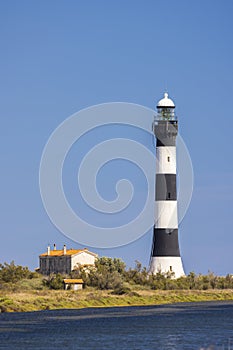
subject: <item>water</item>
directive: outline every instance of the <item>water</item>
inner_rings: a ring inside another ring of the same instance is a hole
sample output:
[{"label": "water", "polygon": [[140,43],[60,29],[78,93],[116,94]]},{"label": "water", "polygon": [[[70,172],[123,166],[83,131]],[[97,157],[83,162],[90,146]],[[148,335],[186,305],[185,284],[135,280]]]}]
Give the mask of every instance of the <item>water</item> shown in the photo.
[{"label": "water", "polygon": [[113,350],[150,350],[157,349],[161,350],[178,349],[219,349],[233,350],[233,302],[207,302],[205,303],[190,303],[161,306],[135,307],[101,308],[74,310],[40,311],[42,312],[0,314],[0,349],[34,350],[45,349],[69,349],[74,350],[91,349],[102,350],[106,349]]}]

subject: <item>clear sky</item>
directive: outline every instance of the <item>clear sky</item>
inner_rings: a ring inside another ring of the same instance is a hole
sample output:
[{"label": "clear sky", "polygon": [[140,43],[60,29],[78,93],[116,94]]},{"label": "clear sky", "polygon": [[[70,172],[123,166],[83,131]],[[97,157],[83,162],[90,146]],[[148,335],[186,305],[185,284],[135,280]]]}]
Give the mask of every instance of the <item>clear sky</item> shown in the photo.
[{"label": "clear sky", "polygon": [[[88,106],[111,101],[131,102],[154,108],[166,88],[175,102],[180,124],[180,132],[189,150],[193,165],[195,179],[193,197],[187,214],[180,227],[180,244],[185,270],[206,273],[211,270],[219,274],[233,273],[233,155],[232,121],[233,81],[233,2],[229,0],[219,1],[213,0],[199,1],[172,0],[162,1],[23,1],[0,1],[0,73],[1,95],[0,111],[1,121],[1,179],[0,262],[11,261],[34,268],[38,266],[38,255],[46,249],[47,244],[56,242],[58,247],[64,244],[77,248],[81,246],[62,235],[51,223],[43,207],[39,192],[38,177],[41,154],[50,135],[59,124],[72,114]],[[131,267],[136,259],[148,266],[152,235],[151,231],[134,243],[115,249],[93,249],[97,254],[123,258]]]}]

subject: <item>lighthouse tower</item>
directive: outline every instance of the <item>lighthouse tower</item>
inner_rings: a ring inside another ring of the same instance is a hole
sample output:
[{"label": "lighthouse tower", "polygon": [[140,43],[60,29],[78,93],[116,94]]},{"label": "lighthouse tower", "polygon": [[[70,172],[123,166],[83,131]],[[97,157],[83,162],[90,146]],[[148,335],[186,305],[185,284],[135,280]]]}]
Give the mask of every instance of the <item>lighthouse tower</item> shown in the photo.
[{"label": "lighthouse tower", "polygon": [[176,138],[178,130],[178,122],[175,113],[175,105],[166,92],[164,98],[159,101],[157,105],[157,114],[154,120],[153,129],[156,139],[156,175],[155,198],[155,217],[153,241],[149,272],[155,274],[159,272],[164,273],[169,272],[174,273],[175,278],[185,275],[180,254],[178,238],[178,226],[177,203],[176,168]]}]

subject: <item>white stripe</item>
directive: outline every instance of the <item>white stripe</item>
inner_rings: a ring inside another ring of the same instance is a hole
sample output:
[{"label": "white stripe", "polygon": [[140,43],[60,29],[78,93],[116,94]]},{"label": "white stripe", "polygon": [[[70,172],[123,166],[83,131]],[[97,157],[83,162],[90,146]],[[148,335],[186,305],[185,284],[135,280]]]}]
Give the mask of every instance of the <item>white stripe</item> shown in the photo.
[{"label": "white stripe", "polygon": [[177,209],[177,201],[174,201],[168,200],[166,201],[155,201],[155,228],[171,228],[175,229],[178,228]]},{"label": "white stripe", "polygon": [[175,274],[175,278],[178,278],[185,275],[182,263],[181,257],[152,257],[151,260],[150,265],[149,272],[155,274],[159,272],[163,273],[170,272],[174,272]]},{"label": "white stripe", "polygon": [[156,147],[156,173],[158,174],[162,173],[163,174],[176,174],[176,147],[172,146],[162,146],[160,147]]}]

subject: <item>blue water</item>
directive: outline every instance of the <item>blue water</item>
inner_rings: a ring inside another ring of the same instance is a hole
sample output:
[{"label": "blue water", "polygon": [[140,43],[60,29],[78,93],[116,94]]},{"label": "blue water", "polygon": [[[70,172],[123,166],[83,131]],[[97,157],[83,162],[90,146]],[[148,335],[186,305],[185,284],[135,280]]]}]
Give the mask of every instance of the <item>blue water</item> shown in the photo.
[{"label": "blue water", "polygon": [[209,302],[205,303],[194,303],[176,304],[164,306],[134,307],[100,308],[73,310],[46,311],[26,313],[0,313],[0,349],[15,349],[24,350],[31,349],[35,350],[44,349],[86,349],[133,350],[203,349],[222,349],[233,350],[233,302]]}]

